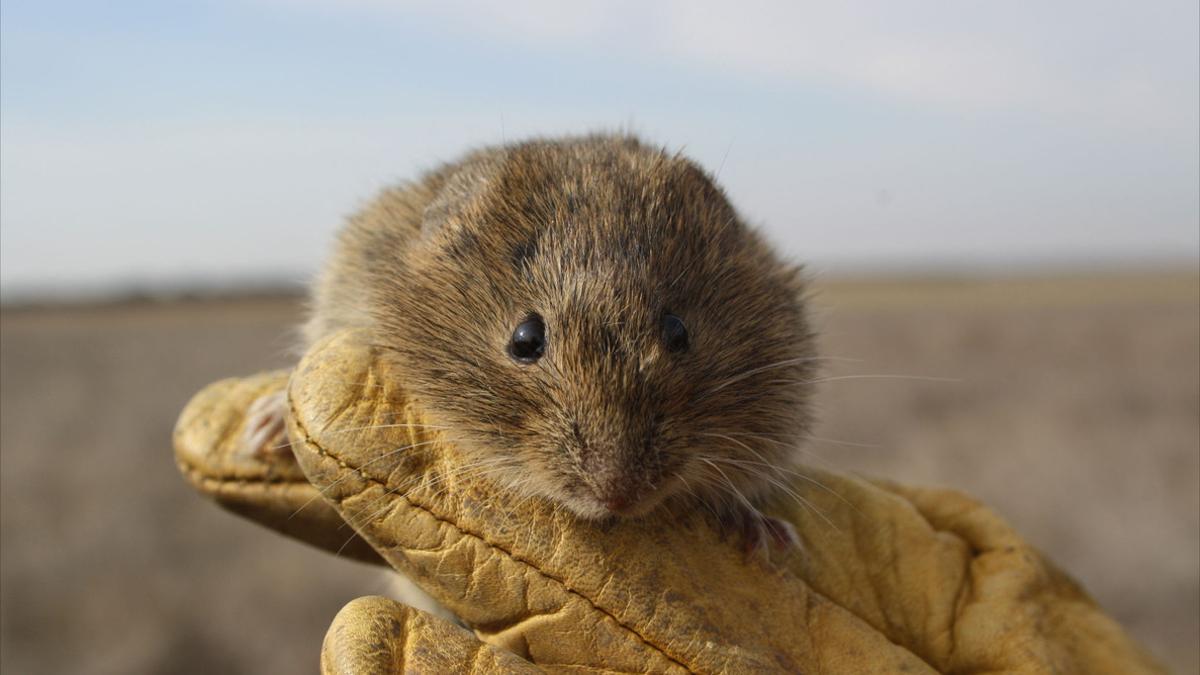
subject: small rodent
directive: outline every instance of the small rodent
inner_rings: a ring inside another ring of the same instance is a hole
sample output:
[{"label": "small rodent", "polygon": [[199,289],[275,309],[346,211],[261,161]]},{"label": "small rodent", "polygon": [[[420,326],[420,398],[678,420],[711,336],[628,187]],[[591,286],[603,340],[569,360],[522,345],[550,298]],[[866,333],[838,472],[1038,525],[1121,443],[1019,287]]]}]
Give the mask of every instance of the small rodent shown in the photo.
[{"label": "small rodent", "polygon": [[[706,508],[745,536],[746,546],[795,541],[791,527],[759,514],[756,508],[785,478],[809,420],[808,403],[814,371],[814,338],[806,318],[802,275],[740,218],[712,177],[691,161],[627,135],[592,135],[524,142],[479,150],[383,193],[347,223],[313,291],[311,314],[303,332],[308,345],[338,328],[364,328],[396,357],[407,388],[419,396],[432,423],[447,427],[465,452],[492,463],[487,475],[514,489],[542,496],[587,519],[642,516],[660,508]],[[283,411],[268,403],[257,406],[257,430],[276,428]]]}]

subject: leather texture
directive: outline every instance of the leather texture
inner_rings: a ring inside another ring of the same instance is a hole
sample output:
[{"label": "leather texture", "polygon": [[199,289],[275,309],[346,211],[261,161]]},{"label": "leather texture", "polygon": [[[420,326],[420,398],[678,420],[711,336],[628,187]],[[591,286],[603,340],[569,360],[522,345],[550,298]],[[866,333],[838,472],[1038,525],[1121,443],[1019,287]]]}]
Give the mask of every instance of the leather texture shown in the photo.
[{"label": "leather texture", "polygon": [[[245,408],[257,394],[284,381],[282,372],[215,384],[197,396],[182,416],[176,436],[177,457],[193,485],[243,514],[325,548],[334,548],[328,534],[344,517],[385,560],[458,615],[472,632],[382,598],[358,599],[345,607],[331,626],[322,651],[323,672],[522,672],[529,670],[588,672],[1021,673],[1146,673],[1162,671],[1081,589],[986,507],[955,491],[913,488],[807,468],[791,485],[796,494],[766,510],[794,524],[803,546],[795,552],[746,558],[735,542],[723,540],[703,512],[677,518],[655,517],[608,526],[577,520],[547,502],[513,497],[468,470],[452,445],[423,425],[419,403],[408,398],[386,352],[367,346],[360,335],[347,331],[311,349],[289,380],[289,432],[307,487],[288,469],[247,468],[227,459]],[[300,522],[278,518],[319,489],[326,499]],[[268,477],[290,486],[265,490]],[[209,470],[223,476],[210,485]]]},{"label": "leather texture", "polygon": [[321,652],[321,672],[326,673],[450,673],[476,674],[503,673],[523,674],[543,673],[541,669],[509,652],[480,641],[471,632],[424,612],[383,597],[368,596],[352,600],[335,617],[326,635]]},{"label": "leather texture", "polygon": [[286,387],[289,376],[288,371],[273,371],[247,377],[222,380],[208,386],[194,396],[178,419],[173,438],[176,462],[180,471],[193,487],[232,512],[321,548],[363,561],[386,564],[371,546],[359,537],[352,537],[338,512],[324,500],[296,463],[286,454],[266,458],[250,456],[239,448],[246,421],[246,411],[258,397]]}]

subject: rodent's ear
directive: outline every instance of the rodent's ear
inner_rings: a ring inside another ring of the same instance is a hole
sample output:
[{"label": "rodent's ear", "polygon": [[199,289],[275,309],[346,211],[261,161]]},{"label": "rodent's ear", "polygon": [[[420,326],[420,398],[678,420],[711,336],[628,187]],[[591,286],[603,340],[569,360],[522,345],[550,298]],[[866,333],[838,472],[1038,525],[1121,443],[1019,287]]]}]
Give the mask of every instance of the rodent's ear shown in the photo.
[{"label": "rodent's ear", "polygon": [[470,219],[471,211],[480,209],[481,203],[495,180],[497,164],[504,158],[497,153],[485,153],[473,156],[456,167],[447,167],[441,177],[441,185],[436,188],[436,195],[427,206],[422,216],[421,235],[427,239],[451,228],[460,228]]}]

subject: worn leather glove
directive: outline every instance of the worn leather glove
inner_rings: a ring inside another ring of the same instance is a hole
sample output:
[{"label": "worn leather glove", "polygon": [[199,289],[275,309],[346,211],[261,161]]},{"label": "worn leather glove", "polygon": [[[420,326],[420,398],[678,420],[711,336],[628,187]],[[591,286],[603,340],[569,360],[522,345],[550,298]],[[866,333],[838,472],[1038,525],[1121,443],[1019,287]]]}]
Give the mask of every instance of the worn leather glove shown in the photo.
[{"label": "worn leather glove", "polygon": [[[887,673],[980,672],[1137,673],[1161,670],[1082,590],[987,508],[957,492],[911,488],[810,469],[791,486],[813,509],[792,500],[773,505],[767,512],[794,524],[802,544],[797,550],[748,557],[735,542],[723,539],[702,512],[683,517],[653,516],[608,527],[581,521],[545,502],[516,498],[471,472],[455,471],[463,462],[451,444],[419,426],[422,415],[379,354],[351,331],[317,344],[292,373],[278,372],[215,383],[195,396],[179,420],[174,440],[180,469],[196,489],[243,516],[343,555],[392,565],[460,617],[469,630],[383,597],[353,599],[333,620],[321,651],[322,672],[717,672]],[[296,456],[248,457],[237,451],[246,409],[260,395],[285,385],[289,396],[288,430]],[[342,522],[349,522],[361,537],[348,540]],[[388,452],[420,443],[422,452]]]}]

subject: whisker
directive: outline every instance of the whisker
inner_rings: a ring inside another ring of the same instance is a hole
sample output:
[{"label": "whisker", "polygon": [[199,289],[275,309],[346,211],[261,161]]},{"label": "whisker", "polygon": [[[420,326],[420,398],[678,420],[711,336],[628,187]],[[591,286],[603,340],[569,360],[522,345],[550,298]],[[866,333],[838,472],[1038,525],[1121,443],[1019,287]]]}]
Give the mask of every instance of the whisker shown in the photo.
[{"label": "whisker", "polygon": [[769,468],[779,473],[780,477],[787,473],[814,484],[840,500],[861,514],[857,507],[838,493],[814,478],[800,472],[782,467],[768,461],[761,453],[744,443],[723,434],[703,433],[702,435],[725,439],[736,443],[742,448],[756,456],[761,462],[752,462],[748,460],[729,460],[747,462]]},{"label": "whisker", "polygon": [[516,511],[531,497],[537,495],[531,491],[525,491],[524,487],[535,481],[533,477],[526,477],[507,486],[513,491],[518,494],[524,493],[526,497],[516,504],[505,510],[505,515],[508,520],[514,519]]},{"label": "whisker", "polygon": [[812,442],[825,443],[842,446],[870,449],[881,449],[886,447],[880,444],[856,442],[809,435],[804,435],[801,437]]},{"label": "whisker", "polygon": [[705,457],[697,456],[697,458],[706,463],[719,473],[729,486],[735,496],[739,498],[744,505],[751,510],[755,510],[751,503],[736,487],[729,477],[718,467],[716,463]]},{"label": "whisker", "polygon": [[335,552],[335,556],[340,556],[344,550],[356,537],[360,537],[359,533],[356,530]]},{"label": "whisker", "polygon": [[787,359],[748,370],[731,377],[720,384],[704,392],[701,397],[708,396],[722,389],[759,373],[774,369],[802,363],[818,361],[829,361],[852,360],[843,357],[825,356],[807,356]]},{"label": "whisker", "polygon": [[852,374],[846,375],[826,377],[801,381],[805,383],[821,383],[847,380],[870,379],[891,379],[932,382],[955,383],[959,383],[963,381],[959,378],[952,378],[928,376],[897,374]]},{"label": "whisker", "polygon": [[679,479],[687,492],[700,504],[705,508],[719,521],[720,518],[716,511],[708,504],[706,500],[702,499],[696,491],[691,486],[682,473],[677,471],[672,474]]},{"label": "whisker", "polygon": [[[302,511],[318,499],[322,497],[330,490],[342,482],[357,474],[356,472],[349,472],[324,487],[319,489],[317,495],[311,498],[293,512],[288,518],[286,522],[291,520]],[[440,439],[436,439],[403,447],[385,453],[366,462],[358,467],[359,470],[367,466],[403,451],[436,443]]]},{"label": "whisker", "polygon": [[781,467],[765,462],[755,462],[751,460],[745,460],[729,458],[718,458],[722,461],[726,461],[732,463],[753,465],[765,467],[777,472],[780,478],[784,478],[783,474],[788,474],[812,484],[828,493],[842,502],[861,515],[865,517],[865,514],[854,504],[837,492],[820,481],[808,475],[798,471]]},{"label": "whisker", "polygon": [[[787,485],[762,471],[755,471],[751,469],[746,471],[754,476],[764,479],[794,499],[803,506],[813,511],[837,532],[841,533],[841,531],[832,520],[811,502],[800,495]],[[735,460],[730,458],[712,457],[698,457],[716,468],[712,461],[725,462],[736,466],[746,462],[742,460]],[[745,502],[751,510],[758,511],[752,506]],[[720,473],[725,476],[724,472]]]},{"label": "whisker", "polygon": [[[794,441],[787,441],[765,434],[760,434],[749,432],[741,432],[727,431],[728,435],[742,436],[756,438],[768,442],[792,452],[805,456],[831,470],[836,470],[837,468],[832,462],[813,451],[796,444]],[[810,438],[806,436],[802,438]]]},{"label": "whisker", "polygon": [[[398,423],[396,424],[389,424],[369,425],[339,429],[331,431],[326,430],[322,433],[325,435],[334,435],[358,431],[383,429],[392,428],[422,428],[440,430],[445,430],[452,429],[452,427],[417,424],[406,424]],[[291,446],[290,440],[289,442],[274,446],[268,449],[275,450],[280,450]]]},{"label": "whisker", "polygon": [[[388,489],[373,501],[371,506],[366,506],[356,510],[356,519],[365,511],[375,508],[381,501],[386,503],[369,514],[363,521],[365,525],[373,522],[389,508],[396,503],[397,499],[388,499],[406,486],[402,484]],[[476,472],[455,471],[441,476],[433,481],[420,482],[409,486],[407,490],[397,498],[406,499],[416,489],[429,487],[438,483],[443,482],[451,476],[468,473],[473,476],[480,476],[495,473],[498,469],[492,469]],[[446,492],[450,486],[446,486],[442,489],[437,490],[430,494],[431,497],[436,497]],[[339,530],[349,525],[350,521],[345,521],[339,526]],[[501,471],[509,467],[498,467]]]},{"label": "whisker", "polygon": [[454,468],[454,470],[439,474],[424,484],[427,488],[456,479],[478,475],[483,475],[483,473],[475,470],[485,467],[490,467],[498,469],[517,466],[507,457],[487,459]]}]

